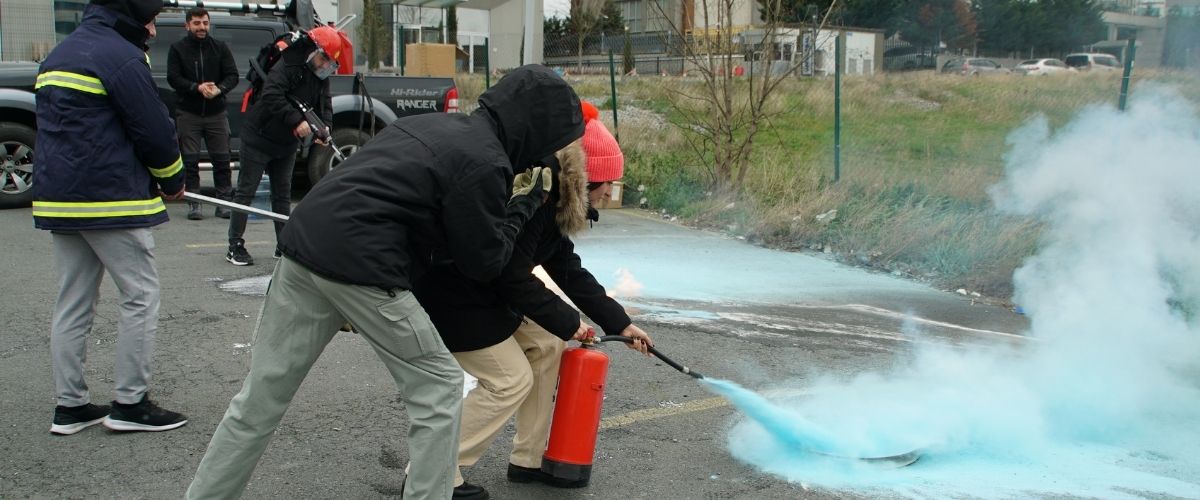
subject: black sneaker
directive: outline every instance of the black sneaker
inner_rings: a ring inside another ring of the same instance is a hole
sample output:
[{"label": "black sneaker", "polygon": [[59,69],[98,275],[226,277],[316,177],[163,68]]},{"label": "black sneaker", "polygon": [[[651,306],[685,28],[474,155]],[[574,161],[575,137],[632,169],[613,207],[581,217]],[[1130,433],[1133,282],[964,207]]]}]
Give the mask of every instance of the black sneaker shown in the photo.
[{"label": "black sneaker", "polygon": [[186,216],[188,220],[201,220],[204,218],[201,212],[201,208],[199,203],[189,202],[188,205],[188,212]]},{"label": "black sneaker", "polygon": [[239,242],[230,245],[229,249],[226,256],[226,260],[236,266],[245,266],[254,264],[254,260],[245,248],[244,244]]},{"label": "black sneaker", "polygon": [[231,214],[231,210],[225,207],[217,206],[214,213],[215,217],[223,219],[229,219]]},{"label": "black sneaker", "polygon": [[185,425],[188,421],[184,415],[161,408],[151,401],[146,393],[140,403],[126,405],[114,401],[108,417],[104,421],[105,427],[118,431],[162,431],[171,430]]},{"label": "black sneaker", "polygon": [[110,410],[109,406],[98,406],[90,403],[81,406],[69,407],[58,405],[55,409],[52,425],[50,429],[50,433],[61,435],[71,435],[93,425],[101,423],[109,414]]},{"label": "black sneaker", "polygon": [[276,248],[274,252],[274,258],[276,259],[280,259],[282,256],[283,255],[280,249],[278,248]]},{"label": "black sneaker", "polygon": [[487,500],[491,497],[483,487],[464,482],[463,484],[454,488],[452,498],[462,500]]}]

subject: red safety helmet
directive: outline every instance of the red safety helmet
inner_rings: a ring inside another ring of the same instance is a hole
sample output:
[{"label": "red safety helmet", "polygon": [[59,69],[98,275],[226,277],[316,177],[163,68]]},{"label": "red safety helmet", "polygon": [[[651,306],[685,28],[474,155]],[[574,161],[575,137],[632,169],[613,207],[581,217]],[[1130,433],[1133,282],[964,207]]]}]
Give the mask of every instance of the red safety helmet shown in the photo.
[{"label": "red safety helmet", "polygon": [[339,68],[338,60],[343,48],[342,35],[335,28],[328,26],[320,26],[308,32],[308,37],[316,44],[316,49],[307,57],[307,65],[314,75],[323,80],[336,73]]},{"label": "red safety helmet", "polygon": [[309,37],[314,41],[316,45],[332,59],[337,60],[343,48],[342,37],[338,32],[336,28],[328,26],[321,26],[315,28],[308,32]]}]

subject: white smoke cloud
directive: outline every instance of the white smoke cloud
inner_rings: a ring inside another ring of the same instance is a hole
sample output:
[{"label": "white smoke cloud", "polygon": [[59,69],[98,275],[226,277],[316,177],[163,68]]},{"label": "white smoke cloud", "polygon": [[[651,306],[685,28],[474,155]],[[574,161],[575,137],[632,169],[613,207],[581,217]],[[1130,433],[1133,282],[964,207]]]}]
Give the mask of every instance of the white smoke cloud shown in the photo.
[{"label": "white smoke cloud", "polygon": [[1169,89],[1144,86],[1124,114],[1109,106],[1093,106],[1056,131],[1045,118],[1037,118],[1010,134],[1006,178],[990,191],[1000,211],[1038,219],[1044,228],[1038,251],[1014,274],[1015,298],[1031,318],[1030,340],[1019,348],[972,352],[946,347],[924,347],[892,374],[867,374],[849,382],[825,381],[813,389],[819,396],[780,403],[842,437],[838,452],[873,454],[925,449],[925,463],[890,474],[779,458],[788,454],[760,426],[742,421],[730,433],[731,452],[741,459],[791,479],[841,487],[929,487],[941,495],[1000,496],[1035,492],[1090,496],[1122,496],[1127,489],[1190,497],[1200,496],[1200,319],[1200,120],[1193,105]]},{"label": "white smoke cloud", "polygon": [[617,278],[617,282],[613,289],[606,291],[609,296],[615,298],[635,298],[640,296],[643,284],[637,281],[632,274],[627,268],[620,268],[614,273]]}]

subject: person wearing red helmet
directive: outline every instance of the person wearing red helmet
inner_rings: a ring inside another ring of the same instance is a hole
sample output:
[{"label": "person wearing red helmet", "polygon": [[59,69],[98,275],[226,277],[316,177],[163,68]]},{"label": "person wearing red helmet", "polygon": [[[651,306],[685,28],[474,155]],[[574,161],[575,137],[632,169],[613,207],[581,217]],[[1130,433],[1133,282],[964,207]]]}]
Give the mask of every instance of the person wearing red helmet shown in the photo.
[{"label": "person wearing red helmet", "polygon": [[337,62],[343,49],[342,38],[335,27],[325,26],[315,28],[309,32],[309,37],[315,42],[317,49],[311,52],[306,60],[309,69],[319,78],[323,80],[336,73],[339,67]]},{"label": "person wearing red helmet", "polygon": [[[296,43],[284,51],[281,60],[269,69],[261,95],[249,110],[241,132],[240,169],[233,197],[233,202],[245,205],[250,204],[264,173],[270,176],[271,211],[288,216],[291,211],[291,181],[297,147],[313,133],[303,114],[290,102],[294,100],[313,106],[325,123],[332,123],[332,108],[328,77],[337,70],[336,59],[342,49],[341,36],[334,27],[322,26],[310,31]],[[245,213],[235,212],[231,215],[228,233],[229,245],[226,260],[236,266],[254,265],[254,260],[245,247],[244,236],[247,217]],[[284,226],[283,222],[274,222],[277,239]],[[324,145],[318,138],[313,140]]]}]

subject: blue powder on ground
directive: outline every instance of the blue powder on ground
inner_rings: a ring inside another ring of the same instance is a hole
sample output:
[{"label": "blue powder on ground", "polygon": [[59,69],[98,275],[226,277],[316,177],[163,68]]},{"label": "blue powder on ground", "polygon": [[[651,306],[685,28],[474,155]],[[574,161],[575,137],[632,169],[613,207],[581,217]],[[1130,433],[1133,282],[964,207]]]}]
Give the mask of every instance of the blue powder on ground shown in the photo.
[{"label": "blue powder on ground", "polygon": [[821,425],[792,410],[773,403],[762,396],[727,380],[707,378],[700,380],[709,390],[728,399],[734,406],[760,426],[771,438],[792,451],[802,455],[807,453],[829,457],[889,457],[910,452],[920,447],[915,443],[892,439],[888,436],[874,436],[867,439],[854,439],[864,437],[857,433],[847,433],[845,428],[833,429]]}]

